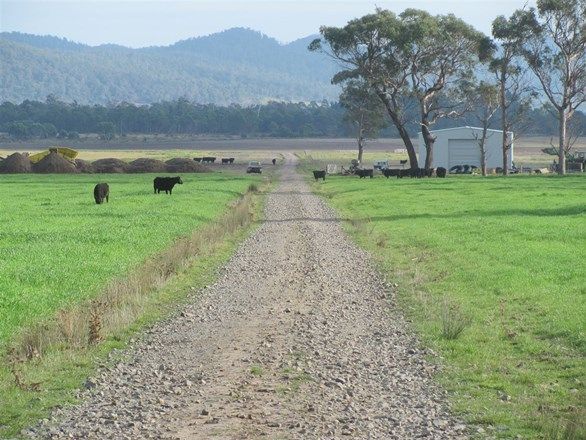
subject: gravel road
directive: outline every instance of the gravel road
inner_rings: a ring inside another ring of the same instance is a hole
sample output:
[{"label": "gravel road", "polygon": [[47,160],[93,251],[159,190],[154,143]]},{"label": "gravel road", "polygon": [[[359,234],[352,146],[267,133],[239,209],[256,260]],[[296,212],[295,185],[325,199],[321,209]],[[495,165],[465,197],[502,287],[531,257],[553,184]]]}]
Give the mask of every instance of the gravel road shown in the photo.
[{"label": "gravel road", "polygon": [[394,306],[394,290],[372,266],[368,255],[346,239],[334,212],[310,192],[310,188],[296,172],[291,155],[282,167],[279,187],[267,197],[266,221],[244,242],[223,269],[217,282],[193,297],[193,301],[175,316],[148,330],[113,368],[104,368],[87,381],[81,404],[56,411],[51,418],[23,433],[33,438],[138,439],[339,439],[453,439],[468,438],[468,427],[451,415],[443,392],[433,381],[435,367]]}]

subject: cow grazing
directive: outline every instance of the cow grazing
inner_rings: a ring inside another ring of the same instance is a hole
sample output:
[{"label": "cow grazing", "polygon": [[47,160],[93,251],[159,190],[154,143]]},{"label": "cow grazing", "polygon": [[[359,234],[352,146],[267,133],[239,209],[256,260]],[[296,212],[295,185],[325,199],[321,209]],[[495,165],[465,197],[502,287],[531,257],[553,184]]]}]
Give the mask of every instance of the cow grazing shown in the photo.
[{"label": "cow grazing", "polygon": [[272,160],[272,164],[275,165],[276,165],[276,159],[273,158]]},{"label": "cow grazing", "polygon": [[356,169],[356,174],[358,174],[360,178],[364,178],[368,177],[373,178],[373,169],[358,169],[357,171]]},{"label": "cow grazing", "polygon": [[203,157],[202,160],[202,162],[207,163],[215,163],[216,157]]},{"label": "cow grazing", "polygon": [[202,157],[196,157],[195,156],[194,161],[198,162],[202,162]]},{"label": "cow grazing", "polygon": [[222,164],[229,164],[230,162],[228,158],[222,158],[221,160]]},{"label": "cow grazing", "polygon": [[175,177],[156,177],[153,182],[154,186],[154,194],[160,193],[160,191],[165,191],[165,193],[171,195],[173,187],[177,184],[183,184],[182,179],[179,176]]},{"label": "cow grazing", "polygon": [[399,178],[402,170],[400,169],[383,169],[382,171],[384,176],[387,178],[397,176],[395,177]]},{"label": "cow grazing", "polygon": [[322,178],[325,182],[326,172],[325,170],[314,170],[313,173],[314,177],[316,181],[320,178]]},{"label": "cow grazing", "polygon": [[437,167],[436,172],[436,176],[439,178],[445,178],[447,173],[447,169],[443,167]]},{"label": "cow grazing", "polygon": [[105,199],[107,203],[108,201],[109,203],[109,185],[106,183],[100,183],[95,186],[94,191],[94,196],[96,204],[102,204]]}]

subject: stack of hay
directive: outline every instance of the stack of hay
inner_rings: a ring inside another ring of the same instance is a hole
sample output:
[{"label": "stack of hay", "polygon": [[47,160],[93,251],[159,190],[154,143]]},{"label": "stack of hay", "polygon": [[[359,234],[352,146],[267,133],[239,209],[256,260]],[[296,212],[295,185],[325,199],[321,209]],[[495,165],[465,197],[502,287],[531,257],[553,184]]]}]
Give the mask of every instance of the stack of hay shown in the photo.
[{"label": "stack of hay", "polygon": [[50,149],[50,154],[46,156],[32,166],[35,173],[74,173],[78,172],[75,164],[57,153],[57,151],[53,149]]},{"label": "stack of hay", "polygon": [[162,173],[166,171],[166,167],[165,163],[159,160],[150,158],[139,158],[129,163],[128,173]]},{"label": "stack of hay", "polygon": [[105,158],[93,162],[92,165],[94,172],[99,173],[125,173],[129,170],[129,165],[125,162],[121,160],[114,158]]},{"label": "stack of hay", "polygon": [[87,161],[79,159],[75,159],[75,165],[77,169],[80,173],[94,173],[93,168],[91,163]]},{"label": "stack of hay", "polygon": [[10,174],[17,173],[28,173],[32,172],[32,165],[28,158],[20,153],[16,152],[6,158],[0,162],[0,173]]},{"label": "stack of hay", "polygon": [[212,172],[209,168],[191,159],[187,158],[174,158],[165,162],[166,166],[166,171],[170,173],[199,173]]}]

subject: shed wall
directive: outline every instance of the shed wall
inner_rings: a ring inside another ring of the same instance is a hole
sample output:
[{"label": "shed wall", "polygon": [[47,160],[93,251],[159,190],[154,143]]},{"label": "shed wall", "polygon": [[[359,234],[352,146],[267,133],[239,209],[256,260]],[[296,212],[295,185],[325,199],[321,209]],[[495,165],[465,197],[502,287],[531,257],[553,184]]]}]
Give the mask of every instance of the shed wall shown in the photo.
[{"label": "shed wall", "polygon": [[[480,149],[477,139],[481,139],[483,129],[471,127],[461,127],[452,129],[438,130],[431,133],[436,137],[436,141],[434,145],[432,167],[444,167],[448,170],[456,165],[472,165],[480,167],[481,163],[480,158]],[[487,166],[490,168],[502,167],[503,162],[502,143],[502,131],[498,130],[489,130],[488,136],[486,141],[487,161]],[[426,152],[422,134],[420,132],[419,137],[419,158],[420,166],[423,167],[426,157]],[[512,165],[513,155],[513,148],[509,155],[509,169]]]}]

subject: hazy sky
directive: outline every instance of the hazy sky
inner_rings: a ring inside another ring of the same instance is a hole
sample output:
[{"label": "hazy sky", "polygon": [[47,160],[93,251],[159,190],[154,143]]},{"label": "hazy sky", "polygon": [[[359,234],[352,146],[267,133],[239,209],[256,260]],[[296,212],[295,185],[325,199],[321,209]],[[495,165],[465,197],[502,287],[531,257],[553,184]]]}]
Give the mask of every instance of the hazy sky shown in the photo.
[{"label": "hazy sky", "polygon": [[499,15],[507,16],[526,5],[535,6],[535,0],[464,0],[458,1],[440,0],[384,1],[328,0],[301,1],[297,0],[258,1],[234,0],[186,0],[182,1],[138,0],[117,1],[113,0],[0,0],[0,31],[15,31],[40,35],[52,35],[91,45],[113,43],[135,48],[156,45],[169,45],[180,40],[211,34],[233,27],[244,27],[259,31],[284,43],[318,33],[321,25],[342,27],[350,20],[373,12],[377,6],[398,13],[409,7],[426,10],[433,14],[453,13],[484,33],[490,35],[491,23]]}]

